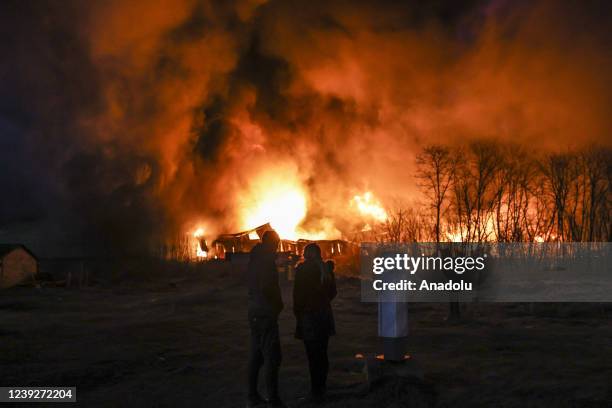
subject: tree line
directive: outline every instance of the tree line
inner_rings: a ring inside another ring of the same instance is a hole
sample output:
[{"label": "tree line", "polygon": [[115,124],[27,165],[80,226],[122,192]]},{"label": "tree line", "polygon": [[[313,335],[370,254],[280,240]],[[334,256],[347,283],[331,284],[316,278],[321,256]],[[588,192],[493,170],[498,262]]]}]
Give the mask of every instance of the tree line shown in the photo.
[{"label": "tree line", "polygon": [[398,242],[607,242],[612,239],[612,149],[594,145],[579,149],[556,152],[535,152],[522,145],[486,140],[476,140],[461,146],[434,144],[425,146],[416,156],[416,180],[424,198],[416,207],[396,209],[379,228],[384,240]]}]

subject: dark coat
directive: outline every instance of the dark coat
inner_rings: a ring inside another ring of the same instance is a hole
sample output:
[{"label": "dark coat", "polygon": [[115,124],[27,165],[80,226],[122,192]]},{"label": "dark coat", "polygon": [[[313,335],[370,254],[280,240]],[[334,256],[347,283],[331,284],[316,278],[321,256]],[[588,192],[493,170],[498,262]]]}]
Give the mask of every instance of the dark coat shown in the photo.
[{"label": "dark coat", "polygon": [[276,265],[276,251],[268,249],[260,243],[255,246],[251,251],[247,271],[247,277],[249,292],[249,301],[248,303],[249,315],[255,317],[266,317],[277,319],[280,312],[283,308],[283,304],[279,282],[278,273]]},{"label": "dark coat", "polygon": [[293,295],[294,304],[293,308],[297,323],[295,336],[299,339],[308,340],[317,340],[328,337],[335,334],[335,323],[331,305],[331,301],[337,294],[335,278],[332,272],[328,270],[329,278],[322,282],[321,275],[321,270],[319,266],[315,261],[308,260],[298,265],[296,272]]}]

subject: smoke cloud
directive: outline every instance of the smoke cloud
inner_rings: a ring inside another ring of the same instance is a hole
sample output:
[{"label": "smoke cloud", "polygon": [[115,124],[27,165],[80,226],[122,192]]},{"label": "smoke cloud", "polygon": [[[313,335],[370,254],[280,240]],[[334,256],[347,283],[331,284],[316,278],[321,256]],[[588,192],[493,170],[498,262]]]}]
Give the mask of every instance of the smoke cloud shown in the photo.
[{"label": "smoke cloud", "polygon": [[0,207],[0,225],[55,217],[90,234],[93,244],[135,250],[150,245],[156,237],[179,233],[204,222],[211,234],[241,228],[240,209],[257,176],[271,171],[291,178],[308,192],[308,210],[304,228],[342,230],[348,221],[345,208],[351,196],[369,189],[384,201],[415,196],[414,153],[424,144],[434,142],[456,143],[476,137],[507,140],[545,150],[574,147],[593,142],[610,145],[612,106],[610,8],[606,2],[443,1],[424,6],[421,2],[314,1],[153,1],[4,2],[1,7],[0,124],[0,180],[4,189]]}]

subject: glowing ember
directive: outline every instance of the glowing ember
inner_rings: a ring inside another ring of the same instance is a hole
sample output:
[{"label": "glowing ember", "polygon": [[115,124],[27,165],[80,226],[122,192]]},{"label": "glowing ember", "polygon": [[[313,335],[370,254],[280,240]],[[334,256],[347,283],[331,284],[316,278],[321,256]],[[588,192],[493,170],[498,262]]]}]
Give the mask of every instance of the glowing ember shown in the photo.
[{"label": "glowing ember", "polygon": [[357,208],[360,213],[364,216],[371,217],[377,221],[382,222],[386,221],[388,217],[386,212],[379,202],[374,198],[371,192],[367,192],[361,196],[356,194],[353,198],[352,202]]}]

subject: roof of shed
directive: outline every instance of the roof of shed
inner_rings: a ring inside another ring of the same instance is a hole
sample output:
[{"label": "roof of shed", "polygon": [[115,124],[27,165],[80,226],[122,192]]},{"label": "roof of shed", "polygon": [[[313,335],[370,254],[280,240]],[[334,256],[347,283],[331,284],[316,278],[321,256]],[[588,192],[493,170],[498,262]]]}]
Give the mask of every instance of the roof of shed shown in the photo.
[{"label": "roof of shed", "polygon": [[37,258],[32,251],[31,251],[24,245],[22,244],[9,243],[5,244],[0,244],[0,258],[4,257],[6,255],[16,249],[21,248],[28,252],[32,257]]}]

